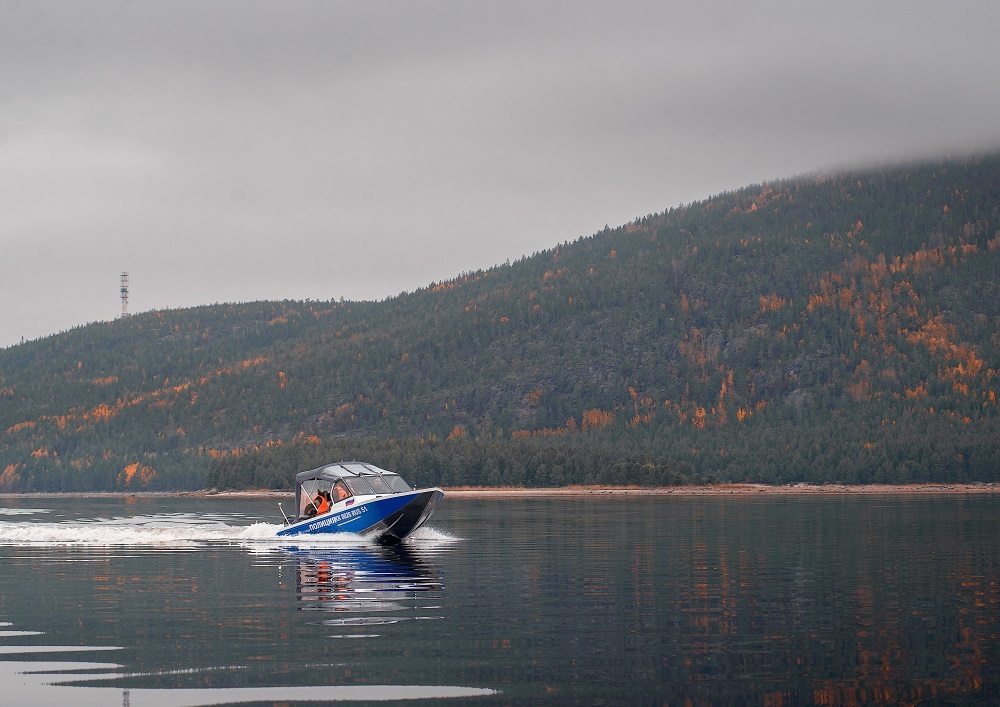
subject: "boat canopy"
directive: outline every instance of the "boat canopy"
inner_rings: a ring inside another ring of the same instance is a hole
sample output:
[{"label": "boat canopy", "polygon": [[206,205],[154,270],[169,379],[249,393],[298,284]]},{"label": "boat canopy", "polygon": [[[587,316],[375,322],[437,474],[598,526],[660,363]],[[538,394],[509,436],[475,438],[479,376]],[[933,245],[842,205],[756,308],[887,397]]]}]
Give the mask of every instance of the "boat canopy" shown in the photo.
[{"label": "boat canopy", "polygon": [[296,477],[296,497],[297,519],[314,513],[313,502],[317,495],[324,494],[328,497],[335,486],[343,486],[348,496],[386,495],[407,492],[412,490],[408,483],[398,474],[380,468],[371,464],[359,462],[335,462],[318,468],[298,473]]}]

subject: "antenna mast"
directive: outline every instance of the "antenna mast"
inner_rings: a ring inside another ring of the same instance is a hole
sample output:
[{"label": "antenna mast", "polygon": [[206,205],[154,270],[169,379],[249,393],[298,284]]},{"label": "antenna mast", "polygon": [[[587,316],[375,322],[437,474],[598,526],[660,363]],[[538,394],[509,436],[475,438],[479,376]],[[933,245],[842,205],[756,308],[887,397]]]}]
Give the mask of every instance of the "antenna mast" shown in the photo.
[{"label": "antenna mast", "polygon": [[128,318],[128,303],[129,281],[129,273],[126,271],[121,273],[120,278],[121,315],[122,318]]}]

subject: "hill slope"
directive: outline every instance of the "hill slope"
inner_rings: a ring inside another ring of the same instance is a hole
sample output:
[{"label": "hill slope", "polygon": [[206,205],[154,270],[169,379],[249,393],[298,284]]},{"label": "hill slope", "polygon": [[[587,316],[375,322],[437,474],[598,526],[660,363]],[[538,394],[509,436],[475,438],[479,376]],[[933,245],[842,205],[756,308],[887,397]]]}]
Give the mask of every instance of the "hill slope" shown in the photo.
[{"label": "hill slope", "polygon": [[[549,454],[622,454],[676,473],[771,481],[1000,480],[997,379],[1000,362],[1000,156],[788,180],[740,190],[649,217],[520,260],[381,302],[264,302],[149,313],[89,326],[0,351],[0,489],[199,488],[211,466],[210,482],[281,485],[302,461],[327,453],[397,447],[395,462],[408,462],[423,449],[441,465],[423,471],[427,481],[448,480],[543,483],[604,479],[575,461],[554,477]],[[516,460],[484,477],[469,469],[441,471],[450,455],[476,464],[500,454]]]}]

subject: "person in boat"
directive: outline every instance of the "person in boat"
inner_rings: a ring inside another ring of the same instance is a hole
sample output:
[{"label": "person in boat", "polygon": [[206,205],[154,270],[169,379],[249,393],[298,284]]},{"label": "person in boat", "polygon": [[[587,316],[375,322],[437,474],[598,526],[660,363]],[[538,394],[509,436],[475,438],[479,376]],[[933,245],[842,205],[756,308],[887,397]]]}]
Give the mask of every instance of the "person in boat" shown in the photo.
[{"label": "person in boat", "polygon": [[322,492],[321,492],[315,497],[313,502],[316,508],[317,515],[322,515],[330,510],[330,501],[328,495]]},{"label": "person in boat", "polygon": [[342,480],[336,482],[333,488],[333,501],[334,503],[342,501],[348,498],[351,494]]}]

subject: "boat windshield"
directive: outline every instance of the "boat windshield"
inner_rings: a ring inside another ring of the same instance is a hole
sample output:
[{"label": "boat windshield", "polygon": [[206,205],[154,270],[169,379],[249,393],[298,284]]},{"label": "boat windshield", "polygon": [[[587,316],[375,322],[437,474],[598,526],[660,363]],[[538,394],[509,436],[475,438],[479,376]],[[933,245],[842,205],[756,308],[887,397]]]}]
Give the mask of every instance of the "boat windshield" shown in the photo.
[{"label": "boat windshield", "polygon": [[345,477],[343,480],[347,483],[354,495],[373,495],[374,492],[369,484],[361,477]]},{"label": "boat windshield", "polygon": [[387,483],[393,493],[401,493],[411,491],[412,489],[406,481],[401,478],[398,474],[384,473],[381,478]]},{"label": "boat windshield", "polygon": [[367,475],[363,478],[369,483],[376,494],[390,494],[394,492],[389,485],[380,476],[372,475]]}]

